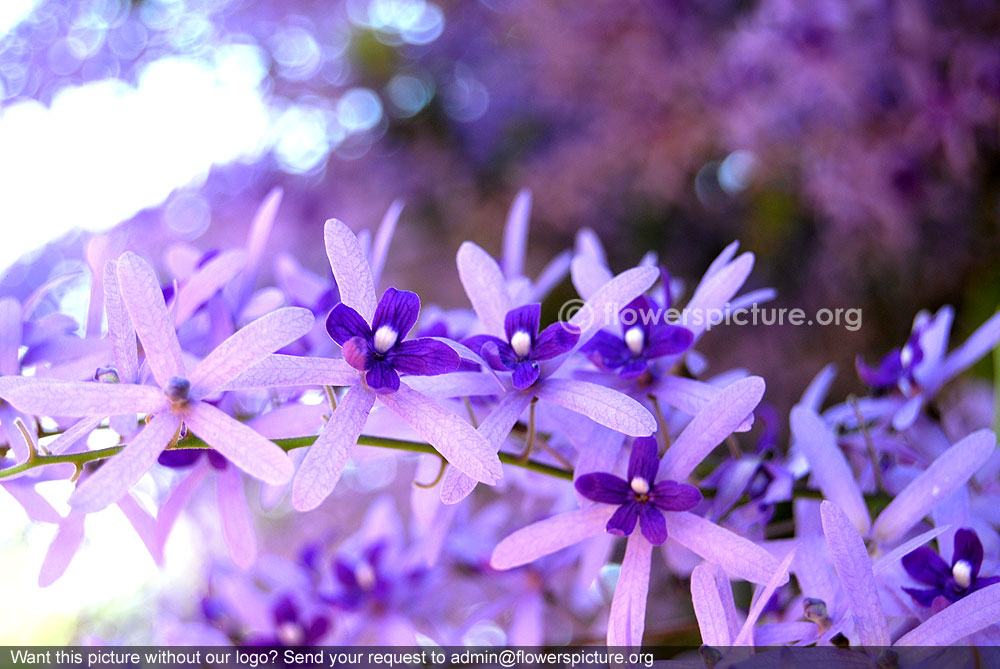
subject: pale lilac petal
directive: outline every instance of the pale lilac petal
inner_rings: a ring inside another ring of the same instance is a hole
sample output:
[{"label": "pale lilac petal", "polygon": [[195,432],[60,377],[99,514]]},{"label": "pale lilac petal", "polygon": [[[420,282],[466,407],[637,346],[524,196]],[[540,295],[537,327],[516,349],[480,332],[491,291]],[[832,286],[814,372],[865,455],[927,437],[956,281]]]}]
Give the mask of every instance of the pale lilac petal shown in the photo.
[{"label": "pale lilac petal", "polygon": [[286,453],[279,446],[265,438],[246,425],[232,418],[218,409],[204,402],[197,402],[185,413],[185,423],[197,435],[227,458],[231,463],[250,475],[267,483],[278,485],[286,483],[290,480],[294,472],[294,468]]},{"label": "pale lilac petal", "polygon": [[664,512],[667,524],[669,538],[705,559],[718,565],[731,576],[759,584],[767,584],[779,567],[779,563],[770,553],[753,542],[690,512]]},{"label": "pale lilac petal", "polygon": [[734,382],[723,389],[694,416],[664,455],[660,465],[660,476],[683,482],[706,456],[740,425],[751,414],[762,398],[765,388],[764,380],[759,377],[752,376]]},{"label": "pale lilac petal", "polygon": [[995,449],[997,435],[988,429],[984,429],[965,437],[939,456],[929,467],[906,486],[881,513],[873,525],[873,536],[879,542],[889,544],[894,543],[934,508],[940,502],[966,483],[989,458]]},{"label": "pale lilac petal", "polygon": [[122,498],[142,477],[153,465],[159,455],[176,435],[180,427],[180,419],[169,412],[156,413],[146,425],[121,452],[107,460],[99,469],[80,484],[69,499],[70,505],[76,510],[86,512],[98,511]]},{"label": "pale lilac petal", "polygon": [[248,324],[233,334],[215,348],[193,371],[190,376],[192,397],[199,398],[211,395],[250,367],[264,359],[268,355],[307,334],[313,326],[314,318],[310,310],[296,307],[287,307],[272,312]]},{"label": "pale lilac petal", "polygon": [[457,254],[457,263],[460,279],[471,304],[486,332],[493,335],[502,336],[504,332],[504,325],[507,312],[512,309],[504,278],[499,266],[482,248],[471,242],[463,242]]},{"label": "pale lilac petal", "polygon": [[777,291],[772,288],[765,288],[752,291],[738,297],[734,297],[729,304],[729,308],[732,313],[750,308],[755,304],[759,305],[774,300],[777,295]]},{"label": "pale lilac petal", "polygon": [[158,554],[155,533],[155,520],[149,512],[143,508],[131,493],[127,493],[118,500],[117,505],[158,565],[162,563],[162,554]]},{"label": "pale lilac petal", "polygon": [[744,283],[752,270],[754,262],[753,253],[744,253],[732,262],[716,272],[705,276],[695,291],[682,313],[680,324],[692,331],[696,340],[709,325],[713,313],[724,308]]},{"label": "pale lilac petal", "polygon": [[920,348],[923,355],[921,361],[914,366],[913,373],[918,385],[922,387],[926,386],[928,379],[938,370],[947,351],[948,342],[954,316],[954,309],[946,305],[939,309],[932,319],[923,324],[919,339]]},{"label": "pale lilac petal", "polygon": [[897,640],[896,646],[929,646],[937,647],[953,645],[964,638],[985,628],[1000,622],[1000,582],[971,593],[956,602],[951,604]]},{"label": "pale lilac petal", "polygon": [[109,260],[104,267],[104,306],[107,317],[109,338],[119,378],[123,383],[134,383],[138,381],[138,350],[135,330],[120,293],[118,284],[117,263]]},{"label": "pale lilac petal", "polygon": [[713,261],[704,273],[704,277],[709,277],[715,274],[727,266],[734,256],[739,247],[739,241],[734,241],[727,245],[724,249]]},{"label": "pale lilac petal", "polygon": [[[88,240],[84,247],[84,257],[91,274],[91,284],[87,314],[85,334],[87,338],[99,338],[101,334],[102,318],[104,307],[104,286],[106,275],[104,271],[106,262],[112,254],[108,237],[104,235],[95,235]],[[0,369],[0,374],[8,373]],[[116,275],[112,275],[116,281]]]},{"label": "pale lilac petal", "polygon": [[94,418],[85,418],[76,422],[68,428],[54,440],[47,444],[47,450],[52,454],[60,454],[74,446],[99,427],[104,417],[96,417]]},{"label": "pale lilac petal", "polygon": [[523,275],[524,262],[527,244],[532,198],[531,191],[522,188],[517,194],[507,216],[504,230],[502,259],[504,276],[509,280]]},{"label": "pale lilac petal", "polygon": [[501,395],[505,391],[504,387],[493,374],[481,372],[454,372],[435,376],[411,376],[406,378],[407,384],[415,390],[431,397],[440,399],[462,397],[487,396]]},{"label": "pale lilac petal", "polygon": [[533,392],[538,397],[585,416],[604,426],[631,436],[649,436],[658,429],[656,419],[645,407],[627,395],[590,382],[571,379],[557,379],[549,378],[535,385]]},{"label": "pale lilac petal", "polygon": [[64,520],[60,523],[58,531],[43,560],[37,584],[41,587],[48,587],[61,577],[65,572],[82,543],[84,536],[84,525],[87,514],[72,509]]},{"label": "pale lilac petal", "polygon": [[649,389],[650,394],[654,395],[662,402],[692,416],[696,414],[706,405],[719,394],[720,389],[703,381],[670,375],[665,375],[656,381]]},{"label": "pale lilac petal", "polygon": [[544,644],[545,617],[546,601],[542,590],[531,591],[520,597],[512,613],[507,639],[508,643],[513,646],[539,647]]},{"label": "pale lilac petal", "polygon": [[36,522],[60,523],[62,518],[59,514],[45,498],[36,491],[34,481],[25,480],[21,481],[11,481],[0,485],[0,487],[12,496],[24,510],[30,519]]},{"label": "pale lilac petal", "polygon": [[194,494],[211,472],[216,471],[204,457],[174,488],[166,499],[161,505],[157,513],[154,535],[154,549],[152,553],[154,558],[158,563],[162,560],[165,546],[171,532],[178,518]]},{"label": "pale lilac petal", "polygon": [[229,250],[221,253],[210,260],[180,285],[171,308],[174,314],[173,321],[175,327],[184,323],[215,294],[232,282],[244,267],[247,261],[246,254],[241,250]]},{"label": "pale lilac petal", "polygon": [[611,505],[598,504],[593,506],[560,514],[537,522],[516,531],[500,541],[493,551],[490,562],[493,569],[504,570],[528,564],[544,556],[575,544],[590,537],[604,533],[607,522],[618,508]]},{"label": "pale lilac petal", "polygon": [[910,427],[916,420],[923,405],[924,398],[921,392],[907,400],[895,413],[892,418],[893,427],[898,431],[902,431]]},{"label": "pale lilac petal", "polygon": [[263,200],[256,211],[249,230],[246,246],[246,265],[235,295],[237,306],[243,306],[252,292],[258,273],[261,262],[269,248],[269,240],[283,195],[283,191],[280,186],[272,189]]},{"label": "pale lilac petal", "polygon": [[802,406],[807,407],[818,413],[822,406],[823,402],[836,375],[836,367],[832,364],[828,364],[812,379],[806,389],[803,393],[799,403]]},{"label": "pale lilac petal", "polygon": [[573,285],[579,295],[585,300],[590,299],[602,287],[614,278],[613,272],[593,258],[581,255],[573,258],[570,264],[570,274]]},{"label": "pale lilac petal", "polygon": [[[516,423],[519,417],[531,402],[532,396],[524,393],[512,392],[505,395],[493,410],[482,422],[477,430],[491,445],[494,451],[498,451]],[[456,468],[448,468],[445,473],[440,490],[441,501],[446,504],[455,504],[469,495],[476,486],[476,482]]]},{"label": "pale lilac petal", "polygon": [[151,413],[164,408],[168,401],[160,389],[152,386],[90,382],[69,382],[52,379],[17,377],[3,377],[0,381],[0,396],[22,411],[38,415],[78,417],[93,416],[107,416],[132,413]]},{"label": "pale lilac petal", "polygon": [[302,267],[294,257],[284,252],[278,255],[274,264],[274,270],[276,283],[288,297],[290,302],[301,305],[317,305],[329,287],[329,280],[321,278],[317,275]]},{"label": "pale lilac petal", "polygon": [[702,639],[702,644],[714,647],[725,647],[733,645],[733,640],[737,633],[738,625],[732,589],[724,572],[715,564],[704,562],[695,567],[690,576],[692,603]]},{"label": "pale lilac petal", "polygon": [[518,303],[538,302],[543,301],[556,286],[561,283],[569,271],[573,254],[567,251],[563,251],[549,261],[539,274],[534,283],[529,294]]},{"label": "pale lilac petal", "polygon": [[[474,351],[465,345],[454,340],[442,337],[427,337],[425,338],[440,342],[450,347],[459,355],[461,359],[473,362],[481,366],[483,371],[493,376],[496,380],[499,387],[506,388],[497,373],[489,363],[480,355],[478,351]],[[407,379],[408,382],[413,379]]]},{"label": "pale lilac petal", "polygon": [[876,574],[890,567],[904,556],[931,541],[951,528],[951,524],[934,528],[915,537],[905,542],[880,558],[873,564],[873,570]]},{"label": "pale lilac petal", "polygon": [[146,361],[158,383],[162,388],[172,376],[185,376],[185,368],[181,351],[171,317],[167,310],[159,283],[152,267],[143,259],[131,252],[125,252],[117,262],[120,293],[144,350]]},{"label": "pale lilac petal", "polygon": [[[17,427],[16,420],[20,418],[29,428],[29,432],[37,433],[35,420],[24,415],[13,407],[4,403],[0,403],[0,426],[7,444],[12,449],[16,462],[24,462],[29,456],[28,446],[23,435]],[[10,379],[17,379],[21,377],[0,377],[0,397],[5,397],[4,382]]]},{"label": "pale lilac petal", "polygon": [[22,307],[16,299],[10,297],[0,298],[0,375],[16,375],[20,372],[19,355],[19,349],[21,345],[23,332],[22,325]]},{"label": "pale lilac petal", "polygon": [[865,543],[850,519],[839,506],[829,501],[823,501],[820,508],[823,530],[834,567],[839,578],[862,645],[875,647],[891,645],[884,612],[880,603],[874,574]]},{"label": "pale lilac petal", "polygon": [[403,201],[397,199],[391,203],[380,223],[372,246],[370,267],[374,285],[378,286],[385,264],[389,247],[395,231],[399,218],[404,206]]},{"label": "pale lilac petal", "polygon": [[342,359],[270,354],[221,387],[220,390],[231,390],[257,388],[270,388],[314,385],[349,386],[358,382],[359,376],[357,371]]},{"label": "pale lilac petal", "polygon": [[243,487],[242,476],[236,468],[228,466],[218,473],[216,481],[218,502],[223,536],[231,557],[236,565],[243,569],[249,568],[257,558],[257,543],[250,513]]},{"label": "pale lilac petal", "polygon": [[811,482],[819,488],[825,498],[837,503],[844,511],[861,534],[866,536],[871,526],[871,519],[861,491],[857,484],[856,478],[835,440],[833,432],[818,414],[805,406],[796,406],[791,411],[790,424],[794,442],[802,451],[809,463]]},{"label": "pale lilac petal", "polygon": [[381,401],[408,424],[440,453],[446,460],[464,473],[477,481],[492,485],[496,484],[503,476],[501,464],[494,448],[473,426],[438,403],[401,383],[398,391],[378,397]]},{"label": "pale lilac petal", "polygon": [[607,645],[618,647],[641,647],[645,623],[646,603],[649,587],[650,565],[653,545],[636,531],[628,538],[620,573],[610,608],[607,633]]},{"label": "pale lilac petal", "polygon": [[945,358],[938,370],[928,382],[930,388],[937,388],[973,364],[995,347],[1000,339],[1000,312],[998,312],[977,329],[966,341]]},{"label": "pale lilac petal", "polygon": [[745,645],[753,645],[753,635],[754,627],[767,604],[777,589],[789,580],[789,567],[794,557],[798,547],[794,546],[788,553],[770,579],[761,590],[756,593],[747,618],[732,645],[740,646]]},{"label": "pale lilac petal", "polygon": [[323,427],[317,440],[308,450],[296,474],[292,488],[292,506],[299,511],[309,511],[319,506],[334,489],[347,463],[351,449],[364,429],[368,416],[374,404],[376,394],[359,384],[351,387],[338,403],[327,425]]},{"label": "pale lilac petal", "polygon": [[356,236],[345,224],[336,219],[329,219],[325,225],[324,234],[327,254],[340,294],[341,302],[357,311],[370,323],[375,311],[377,302],[374,283],[369,266]]},{"label": "pale lilac petal", "polygon": [[636,267],[620,274],[597,290],[575,314],[570,318],[569,323],[579,328],[581,333],[576,345],[570,352],[570,355],[589,341],[597,331],[604,327],[618,324],[618,313],[626,305],[649,289],[657,280],[660,274],[658,269],[651,267]]},{"label": "pale lilac petal", "polygon": [[606,267],[608,265],[606,253],[602,243],[596,233],[591,229],[586,227],[579,230],[576,235],[575,242],[575,250],[577,255],[591,258],[601,265]]}]

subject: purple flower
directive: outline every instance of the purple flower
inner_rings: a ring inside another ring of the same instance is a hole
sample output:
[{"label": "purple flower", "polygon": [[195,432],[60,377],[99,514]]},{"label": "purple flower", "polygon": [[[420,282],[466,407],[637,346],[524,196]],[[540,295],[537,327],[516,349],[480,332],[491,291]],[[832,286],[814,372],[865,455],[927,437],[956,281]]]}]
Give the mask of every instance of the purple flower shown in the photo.
[{"label": "purple flower", "polygon": [[651,436],[635,439],[630,455],[626,479],[604,472],[584,474],[577,479],[575,485],[578,493],[595,502],[619,505],[618,509],[608,521],[606,528],[608,532],[621,536],[627,536],[632,533],[638,520],[643,534],[652,545],[662,545],[667,537],[667,529],[662,511],[687,511],[693,509],[702,499],[701,493],[693,486],[670,480],[656,482],[660,461],[657,452],[657,440]]},{"label": "purple flower", "polygon": [[308,646],[319,644],[330,628],[330,621],[325,615],[316,615],[308,619],[304,617],[292,598],[287,594],[280,597],[272,607],[271,611],[274,627],[273,636],[267,635],[253,637],[247,642],[251,645]]},{"label": "purple flower", "polygon": [[445,344],[425,337],[403,341],[416,322],[421,302],[416,294],[390,287],[383,294],[377,306],[370,326],[356,310],[343,303],[336,305],[328,317],[326,327],[331,337],[342,346],[345,361],[357,370],[365,372],[365,383],[378,394],[396,392],[399,388],[399,373],[431,376],[453,372],[459,367],[460,359],[457,353]]},{"label": "purple flower", "polygon": [[333,574],[339,587],[339,591],[328,599],[331,603],[348,610],[360,608],[368,600],[379,606],[386,606],[389,602],[392,583],[382,571],[381,566],[387,545],[381,541],[367,547],[363,552],[362,558],[353,564],[340,557],[335,559],[333,565]]},{"label": "purple flower", "polygon": [[984,555],[982,544],[974,529],[962,528],[955,533],[953,557],[950,567],[937,553],[927,546],[919,547],[902,558],[902,563],[907,572],[913,579],[931,587],[927,588],[903,588],[919,605],[939,609],[989,585],[1000,582],[1000,576],[980,577],[980,571]]},{"label": "purple flower", "polygon": [[662,311],[654,301],[645,296],[639,296],[618,313],[623,337],[618,337],[605,331],[600,331],[580,350],[590,356],[598,366],[611,370],[619,370],[621,378],[636,378],[646,372],[649,361],[662,357],[682,353],[692,345],[694,335],[691,331],[681,326],[661,322]]},{"label": "purple flower", "polygon": [[513,386],[520,390],[530,387],[539,377],[539,362],[557,357],[573,348],[579,339],[580,331],[576,326],[566,323],[554,323],[539,333],[541,304],[535,303],[516,308],[507,312],[504,321],[506,340],[490,335],[478,335],[465,340],[465,345],[476,352],[480,352],[493,369],[513,371]]},{"label": "purple flower", "polygon": [[855,364],[859,376],[864,383],[875,390],[889,390],[903,384],[917,384],[914,375],[914,370],[924,358],[923,351],[920,345],[921,328],[915,328],[907,342],[902,348],[894,349],[883,357],[877,367],[869,367],[859,354],[856,359]]}]

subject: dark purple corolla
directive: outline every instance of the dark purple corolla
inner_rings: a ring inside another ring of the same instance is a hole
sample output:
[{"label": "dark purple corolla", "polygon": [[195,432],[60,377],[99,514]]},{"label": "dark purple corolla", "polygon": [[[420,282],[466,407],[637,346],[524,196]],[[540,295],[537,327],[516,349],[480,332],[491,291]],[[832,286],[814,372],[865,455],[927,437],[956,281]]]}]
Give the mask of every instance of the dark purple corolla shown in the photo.
[{"label": "dark purple corolla", "polygon": [[248,645],[308,646],[318,644],[330,628],[330,622],[326,616],[316,615],[308,619],[303,616],[292,598],[287,595],[283,595],[276,601],[271,610],[274,627],[273,635],[261,635],[248,640]]},{"label": "dark purple corolla", "polygon": [[589,356],[593,362],[604,369],[617,370],[622,378],[638,378],[647,371],[649,362],[655,359],[684,352],[691,346],[694,334],[684,327],[663,322],[663,311],[652,299],[640,295],[619,312],[622,336],[618,337],[603,330],[598,332],[581,350]]},{"label": "dark purple corolla", "polygon": [[638,520],[643,535],[652,545],[662,545],[667,538],[666,521],[661,511],[687,511],[694,508],[703,499],[700,491],[693,486],[670,480],[656,482],[660,461],[657,452],[657,440],[652,437],[635,438],[631,451],[626,479],[604,472],[582,474],[575,482],[576,489],[583,496],[595,502],[620,505],[618,509],[607,522],[606,531],[626,537],[632,533]]},{"label": "dark purple corolla", "polygon": [[963,528],[955,533],[952,563],[950,567],[937,553],[927,546],[920,547],[903,557],[902,563],[906,571],[913,579],[931,587],[927,588],[902,588],[919,604],[937,610],[989,585],[1000,582],[1000,577],[981,577],[979,574],[984,555],[982,543],[974,530]]},{"label": "dark purple corolla", "polygon": [[415,293],[390,287],[383,294],[375,310],[371,327],[356,310],[342,303],[335,306],[328,317],[326,325],[328,333],[342,347],[345,361],[357,370],[365,372],[365,383],[377,393],[392,393],[399,389],[399,373],[430,376],[453,372],[459,367],[460,359],[456,352],[443,343],[425,338],[403,341],[416,322],[420,308],[420,301]]},{"label": "dark purple corolla", "polygon": [[513,371],[513,386],[520,390],[530,387],[539,377],[539,362],[557,357],[573,348],[579,339],[580,331],[575,326],[561,322],[552,324],[539,333],[541,303],[535,303],[513,309],[506,313],[504,324],[507,341],[491,335],[477,335],[465,340],[464,344],[474,351],[479,352],[490,366],[499,371]]},{"label": "dark purple corolla", "polygon": [[856,369],[861,380],[868,386],[874,390],[890,390],[898,386],[905,392],[907,386],[911,387],[916,384],[913,373],[914,368],[923,360],[923,352],[920,345],[921,328],[917,328],[911,335],[907,342],[902,348],[892,350],[882,358],[877,367],[871,367],[866,364],[860,355],[855,359]]}]

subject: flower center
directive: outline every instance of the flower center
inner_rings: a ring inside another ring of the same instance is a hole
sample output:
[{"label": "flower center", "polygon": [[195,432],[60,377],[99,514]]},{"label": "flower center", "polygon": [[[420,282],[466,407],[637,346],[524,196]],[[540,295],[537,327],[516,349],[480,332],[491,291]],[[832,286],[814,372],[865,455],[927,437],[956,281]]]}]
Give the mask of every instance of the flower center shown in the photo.
[{"label": "flower center", "polygon": [[952,575],[957,585],[964,589],[970,586],[972,578],[972,566],[967,560],[960,560],[956,562],[952,568]]},{"label": "flower center", "polygon": [[398,334],[390,325],[382,325],[376,331],[374,335],[374,347],[377,352],[384,354],[395,345],[398,339]]},{"label": "flower center", "polygon": [[280,624],[275,632],[277,637],[284,645],[296,646],[301,644],[305,637],[302,627],[298,622],[287,621]]},{"label": "flower center", "polygon": [[913,351],[910,345],[906,343],[901,350],[900,357],[900,361],[901,365],[905,370],[909,367],[913,360],[914,356]]},{"label": "flower center", "polygon": [[182,405],[187,403],[189,396],[191,386],[190,382],[186,377],[174,376],[169,379],[163,388],[164,393],[174,405]]},{"label": "flower center", "polygon": [[518,358],[523,358],[527,357],[531,350],[532,341],[531,336],[528,332],[521,330],[517,330],[512,336],[510,340],[511,347]]},{"label": "flower center", "polygon": [[634,493],[638,495],[645,495],[649,493],[650,489],[649,483],[644,477],[636,476],[630,481],[630,486]]},{"label": "flower center", "polygon": [[640,326],[636,325],[631,327],[626,331],[624,336],[625,342],[628,348],[633,355],[638,355],[642,353],[645,343],[644,339],[645,339],[643,330]]},{"label": "flower center", "polygon": [[365,562],[361,562],[355,568],[355,576],[362,590],[369,590],[375,585],[376,577],[374,570],[371,565]]}]

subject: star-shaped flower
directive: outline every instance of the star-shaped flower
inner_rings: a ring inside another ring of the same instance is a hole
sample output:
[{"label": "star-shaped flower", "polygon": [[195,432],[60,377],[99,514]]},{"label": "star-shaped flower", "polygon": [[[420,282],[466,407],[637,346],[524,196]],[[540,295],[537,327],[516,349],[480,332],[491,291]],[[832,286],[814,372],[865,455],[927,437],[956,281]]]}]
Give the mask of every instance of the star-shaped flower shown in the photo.
[{"label": "star-shaped flower", "polygon": [[937,553],[927,546],[922,546],[902,557],[903,566],[911,578],[931,588],[903,588],[918,604],[938,610],[976,591],[1000,581],[999,576],[981,577],[980,572],[984,555],[982,543],[974,530],[963,528],[955,532],[953,557],[950,567]]}]

